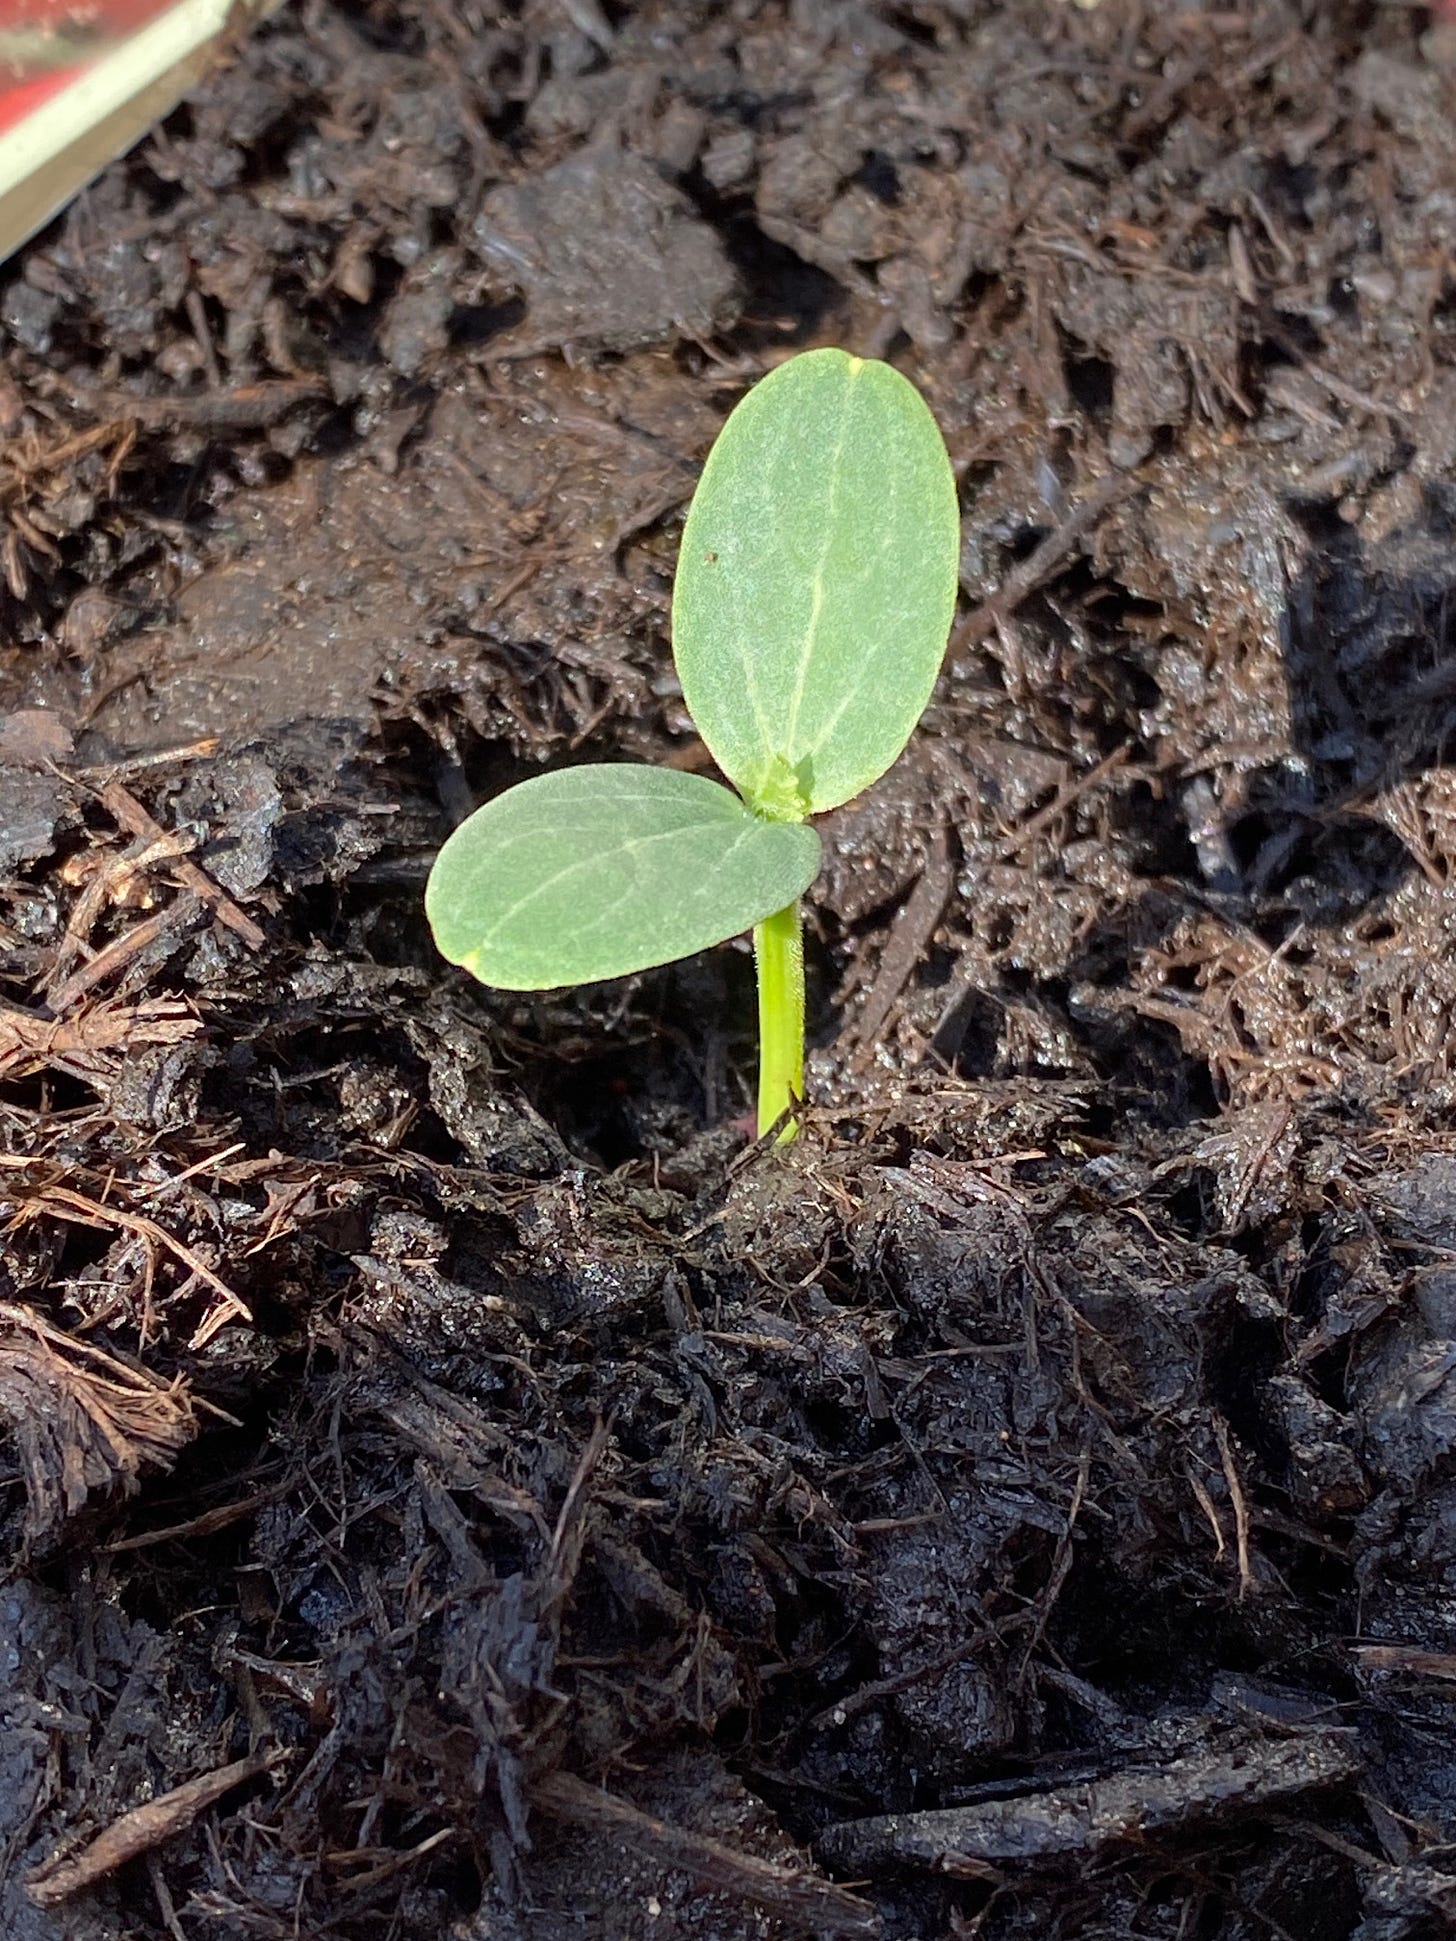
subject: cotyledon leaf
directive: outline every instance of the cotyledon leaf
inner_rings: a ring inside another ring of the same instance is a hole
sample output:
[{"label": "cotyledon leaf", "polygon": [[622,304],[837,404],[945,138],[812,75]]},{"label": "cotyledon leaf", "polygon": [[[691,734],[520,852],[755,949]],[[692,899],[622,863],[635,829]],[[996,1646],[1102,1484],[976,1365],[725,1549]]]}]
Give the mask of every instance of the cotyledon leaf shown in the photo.
[{"label": "cotyledon leaf", "polygon": [[764,821],[715,781],[673,770],[626,765],[578,767],[529,779],[484,805],[452,834],[435,861],[426,890],[426,914],[441,954],[490,986],[518,990],[549,989],[620,976],[693,954],[749,928],[799,897],[817,874],[821,852],[817,833],[804,825]]},{"label": "cotyledon leaf", "polygon": [[759,383],[731,413],[706,462],[685,524],[674,590],[673,649],[687,707],[716,762],[749,801],[769,814],[815,813],[839,805],[875,781],[901,753],[931,693],[945,651],[958,585],[959,521],[956,487],[943,440],[927,406],[911,383],[885,364],[823,349],[792,358]]}]

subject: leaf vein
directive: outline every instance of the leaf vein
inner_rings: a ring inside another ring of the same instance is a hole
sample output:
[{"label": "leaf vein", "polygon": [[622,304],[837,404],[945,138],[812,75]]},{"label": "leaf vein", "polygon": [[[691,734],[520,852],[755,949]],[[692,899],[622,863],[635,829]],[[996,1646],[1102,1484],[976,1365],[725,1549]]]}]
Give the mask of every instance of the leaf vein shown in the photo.
[{"label": "leaf vein", "polygon": [[828,502],[821,539],[819,560],[814,572],[809,621],[806,628],[794,690],[790,699],[784,748],[780,751],[792,761],[799,719],[815,648],[817,633],[824,606],[825,574],[836,528],[837,503],[843,476],[842,461],[851,421],[851,398],[861,373],[866,367],[862,361],[852,361],[848,374],[842,415],[829,470]]},{"label": "leaf vein", "polygon": [[[505,929],[516,922],[522,912],[549,895],[570,878],[601,863],[602,857],[598,855],[575,858],[539,882],[502,912],[496,923],[483,934],[477,947],[480,952],[489,949]],[[670,829],[626,840],[615,846],[617,852],[630,856],[651,845],[665,841],[679,842],[694,830],[721,827],[724,818],[706,818],[698,824],[680,824]],[[756,832],[749,827],[737,834],[722,860],[732,855],[745,839]],[[613,914],[631,895],[630,888],[619,897],[605,914]]]}]

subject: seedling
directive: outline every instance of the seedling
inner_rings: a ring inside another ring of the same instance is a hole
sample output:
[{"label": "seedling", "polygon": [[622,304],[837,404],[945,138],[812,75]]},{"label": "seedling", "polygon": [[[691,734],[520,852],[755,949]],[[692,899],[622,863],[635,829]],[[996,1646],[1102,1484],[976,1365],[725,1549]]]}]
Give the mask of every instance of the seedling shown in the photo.
[{"label": "seedling", "polygon": [[920,393],[888,365],[824,349],[792,358],[757,385],[731,413],[707,460],[684,526],[673,598],[673,651],[685,701],[709,752],[738,793],[699,775],[638,765],[583,766],[528,779],[477,810],[443,845],[426,888],[426,912],[440,951],[490,987],[534,991],[617,977],[683,958],[753,928],[761,1014],[758,1130],[790,1137],[803,1086],[804,986],[800,899],[820,868],[820,838],[807,818],[843,804],[881,776],[901,753],[930,696],[943,656],[957,594],[959,538],[957,494],[944,443]]}]

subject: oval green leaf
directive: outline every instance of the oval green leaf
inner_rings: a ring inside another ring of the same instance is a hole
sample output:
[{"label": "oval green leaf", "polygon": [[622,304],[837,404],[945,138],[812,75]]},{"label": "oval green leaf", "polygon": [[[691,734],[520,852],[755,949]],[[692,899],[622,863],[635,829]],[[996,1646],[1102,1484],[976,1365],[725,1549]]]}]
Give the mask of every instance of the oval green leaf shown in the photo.
[{"label": "oval green leaf", "polygon": [[708,458],[686,521],[673,593],[673,650],[687,706],[714,759],[750,802],[768,814],[814,813],[839,805],[879,778],[901,753],[931,694],[945,649],[958,589],[959,515],[954,477],[936,421],[912,384],[886,364],[822,349],[789,360],[757,385],[732,412]]},{"label": "oval green leaf", "polygon": [[715,781],[677,771],[625,765],[580,767],[529,779],[486,804],[457,829],[438,854],[426,888],[426,914],[441,954],[488,985],[511,990],[542,990],[617,977],[685,957],[742,932],[799,897],[818,873],[819,837],[808,827],[764,821]]}]

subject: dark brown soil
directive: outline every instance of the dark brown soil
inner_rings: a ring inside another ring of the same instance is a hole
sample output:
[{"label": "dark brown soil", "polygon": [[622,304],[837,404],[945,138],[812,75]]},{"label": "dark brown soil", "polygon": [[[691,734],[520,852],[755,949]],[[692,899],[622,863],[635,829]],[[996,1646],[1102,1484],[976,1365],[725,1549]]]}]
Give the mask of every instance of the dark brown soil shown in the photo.
[{"label": "dark brown soil", "polygon": [[[0,1930],[8,1941],[550,1941],[846,1935],[1176,1941],[1427,1941],[1456,1923],[1456,806],[1456,57],[1425,8],[1368,0],[1063,4],[1061,0],[314,0],[286,11],[0,276],[0,1543]],[[791,1155],[745,1149],[753,975],[741,948],[616,985],[527,1001],[482,992],[434,957],[420,911],[429,856],[470,804],[538,765],[605,755],[704,765],[671,675],[666,613],[680,515],[714,431],[747,382],[795,347],[830,342],[895,359],[929,394],[965,487],[964,601],[941,686],[910,753],[872,795],[831,817],[812,913],[812,1118]]]}]

